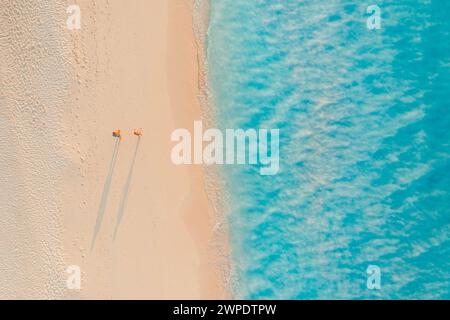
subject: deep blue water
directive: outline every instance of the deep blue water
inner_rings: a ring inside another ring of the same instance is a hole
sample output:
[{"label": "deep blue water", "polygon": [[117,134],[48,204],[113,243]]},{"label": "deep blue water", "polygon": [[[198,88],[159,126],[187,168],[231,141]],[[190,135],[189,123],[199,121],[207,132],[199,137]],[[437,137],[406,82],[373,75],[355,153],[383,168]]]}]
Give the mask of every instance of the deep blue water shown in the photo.
[{"label": "deep blue water", "polygon": [[[209,76],[218,126],[222,128],[280,128],[280,172],[274,176],[261,176],[257,166],[225,166],[221,170],[230,198],[229,221],[233,254],[234,289],[237,297],[255,299],[269,298],[286,299],[450,298],[450,1],[412,0],[372,1],[312,0],[211,0],[211,24],[207,41]],[[376,3],[381,9],[381,30],[367,30],[367,6]],[[370,265],[380,266],[381,274],[381,290],[368,290],[366,269]]]}]

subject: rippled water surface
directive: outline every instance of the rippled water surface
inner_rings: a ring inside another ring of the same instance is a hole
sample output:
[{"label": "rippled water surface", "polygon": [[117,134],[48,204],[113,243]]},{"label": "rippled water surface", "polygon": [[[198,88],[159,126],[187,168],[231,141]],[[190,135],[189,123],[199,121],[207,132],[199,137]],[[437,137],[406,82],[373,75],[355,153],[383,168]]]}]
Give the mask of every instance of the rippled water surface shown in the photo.
[{"label": "rippled water surface", "polygon": [[[229,219],[232,243],[236,296],[243,298],[283,298],[287,299],[346,298],[450,298],[450,18],[450,1],[412,0],[376,1],[382,12],[382,30],[368,30],[366,24],[368,3],[361,1],[327,0],[211,0],[211,21],[207,42],[210,85],[212,89],[218,124],[221,128],[280,128],[280,172],[274,176],[261,176],[256,166],[223,166],[227,192],[231,195]],[[370,265],[379,266],[381,271],[381,290],[368,290],[366,269]]]}]

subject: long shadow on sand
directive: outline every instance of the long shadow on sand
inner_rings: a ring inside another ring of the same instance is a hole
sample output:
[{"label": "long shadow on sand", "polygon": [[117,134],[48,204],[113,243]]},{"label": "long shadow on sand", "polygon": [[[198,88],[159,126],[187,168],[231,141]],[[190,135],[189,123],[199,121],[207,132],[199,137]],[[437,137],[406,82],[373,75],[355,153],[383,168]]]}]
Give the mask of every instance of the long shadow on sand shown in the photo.
[{"label": "long shadow on sand", "polygon": [[125,210],[129,192],[129,190],[132,179],[134,169],[138,151],[140,142],[140,137],[138,137],[131,165],[126,182],[123,189],[117,216],[117,220],[114,233],[113,239],[115,239],[121,222],[124,215]]},{"label": "long shadow on sand", "polygon": [[113,153],[110,164],[108,174],[105,181],[103,190],[99,207],[97,215],[96,226],[95,224],[94,232],[91,244],[91,252],[94,246],[96,238],[100,229],[103,219],[108,198],[113,175],[118,156],[120,144],[120,140],[117,138],[114,148]]}]

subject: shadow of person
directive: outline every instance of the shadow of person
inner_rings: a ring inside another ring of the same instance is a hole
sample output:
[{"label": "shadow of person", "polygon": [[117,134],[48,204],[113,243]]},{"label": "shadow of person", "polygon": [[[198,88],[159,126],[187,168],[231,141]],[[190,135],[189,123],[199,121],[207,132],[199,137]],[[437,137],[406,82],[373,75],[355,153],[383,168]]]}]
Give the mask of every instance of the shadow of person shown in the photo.
[{"label": "shadow of person", "polygon": [[109,170],[105,181],[101,198],[98,211],[97,216],[94,232],[91,244],[91,252],[94,246],[96,238],[100,229],[103,219],[108,198],[113,175],[118,156],[120,144],[120,139],[117,139],[114,148],[112,156],[110,163]]},{"label": "shadow of person", "polygon": [[115,240],[118,230],[118,229],[123,218],[126,206],[130,186],[132,179],[134,169],[138,151],[141,137],[138,137],[131,165],[129,171],[127,179],[122,192],[121,198],[117,215],[117,219],[114,233],[113,238],[113,240]]}]

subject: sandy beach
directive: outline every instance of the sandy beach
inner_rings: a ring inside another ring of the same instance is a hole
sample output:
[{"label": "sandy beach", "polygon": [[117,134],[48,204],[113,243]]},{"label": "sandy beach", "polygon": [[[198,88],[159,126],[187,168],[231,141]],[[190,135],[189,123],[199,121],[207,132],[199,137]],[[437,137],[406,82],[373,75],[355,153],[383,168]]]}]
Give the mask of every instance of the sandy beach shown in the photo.
[{"label": "sandy beach", "polygon": [[[150,299],[217,299],[229,297],[225,288],[223,273],[215,260],[214,231],[214,214],[208,201],[203,170],[201,166],[175,166],[170,160],[170,133],[177,128],[184,127],[192,131],[193,121],[202,118],[199,100],[199,76],[198,53],[192,25],[193,0],[41,1],[29,5],[27,1],[14,1],[1,8],[0,48],[2,57],[1,72],[0,144],[2,165],[0,173],[0,210],[4,217],[0,225],[0,298]],[[74,3],[81,8],[81,30],[66,30],[67,6]],[[72,265],[81,267],[81,290],[71,290],[66,287],[67,267]],[[112,138],[112,130],[121,129],[122,140]],[[135,128],[143,128],[143,137],[132,135]]]}]

